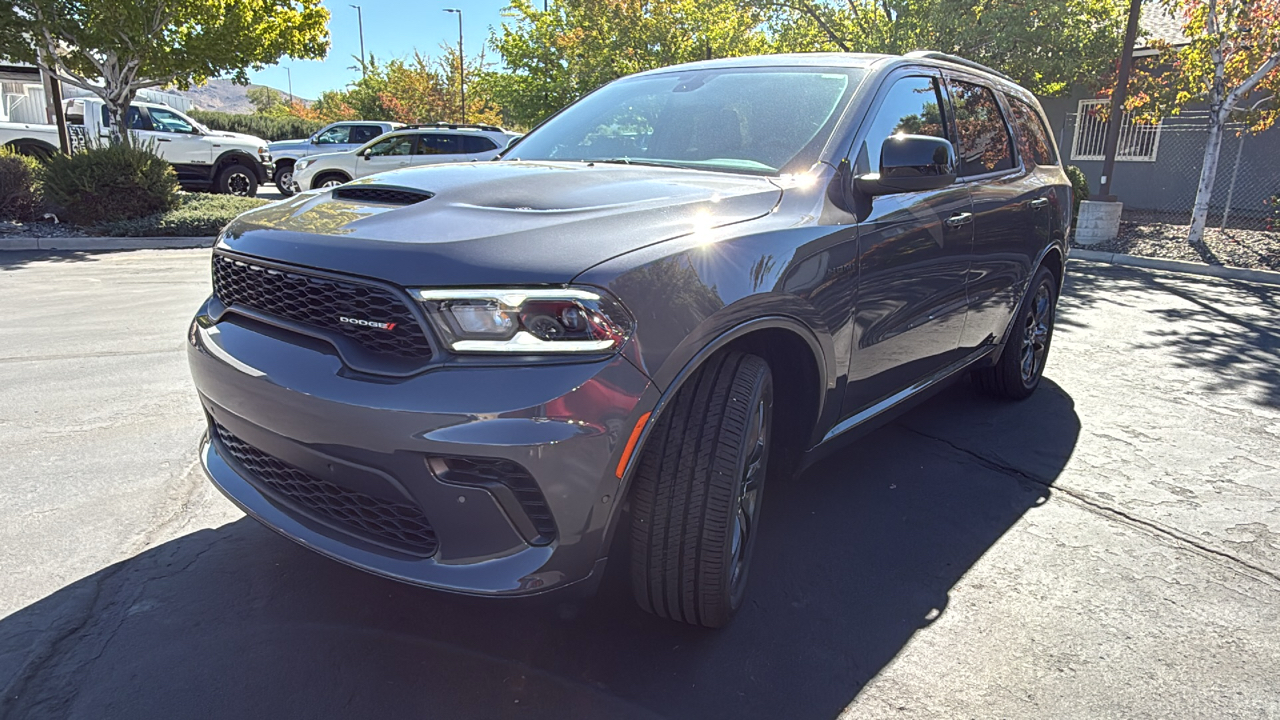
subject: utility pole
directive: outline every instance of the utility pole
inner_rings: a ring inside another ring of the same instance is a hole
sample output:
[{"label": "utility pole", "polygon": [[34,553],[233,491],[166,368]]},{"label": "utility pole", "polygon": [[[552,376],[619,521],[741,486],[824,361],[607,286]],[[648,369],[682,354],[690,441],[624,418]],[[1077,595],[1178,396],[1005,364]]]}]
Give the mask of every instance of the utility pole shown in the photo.
[{"label": "utility pole", "polygon": [[445,12],[456,13],[458,17],[459,37],[459,75],[460,97],[460,123],[466,123],[465,84],[465,70],[463,46],[463,34],[462,9],[445,9]]},{"label": "utility pole", "polygon": [[290,107],[294,104],[294,98],[292,90],[291,73],[291,67],[287,66],[281,66],[286,70],[288,81],[288,90]]},{"label": "utility pole", "polygon": [[362,6],[352,4],[350,7],[357,9],[360,45],[360,65],[362,73],[362,77],[367,77],[365,48],[363,32],[362,17]]},{"label": "utility pole", "polygon": [[1104,147],[1104,160],[1099,189],[1093,199],[1105,201],[1114,201],[1111,191],[1111,187],[1117,151],[1119,134],[1123,120],[1123,111],[1132,64],[1132,59],[1142,4],[1142,0],[1130,0],[1130,7],[1123,47],[1119,62],[1117,83],[1111,99],[1110,113]]}]

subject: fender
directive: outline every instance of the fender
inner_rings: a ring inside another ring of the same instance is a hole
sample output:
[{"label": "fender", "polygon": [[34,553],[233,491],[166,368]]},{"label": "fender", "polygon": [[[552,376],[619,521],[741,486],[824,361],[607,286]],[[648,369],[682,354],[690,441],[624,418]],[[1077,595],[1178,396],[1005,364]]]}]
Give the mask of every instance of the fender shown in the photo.
[{"label": "fender", "polygon": [[[41,159],[48,157],[59,152],[59,149],[45,141],[33,138],[21,138],[6,143],[5,147],[13,151],[23,154],[28,154]],[[32,154],[31,150],[37,151]]]},{"label": "fender", "polygon": [[254,171],[260,183],[266,181],[261,161],[255,156],[241,149],[231,149],[225,151],[217,157],[214,163],[213,178],[226,167],[232,163],[244,165]]}]

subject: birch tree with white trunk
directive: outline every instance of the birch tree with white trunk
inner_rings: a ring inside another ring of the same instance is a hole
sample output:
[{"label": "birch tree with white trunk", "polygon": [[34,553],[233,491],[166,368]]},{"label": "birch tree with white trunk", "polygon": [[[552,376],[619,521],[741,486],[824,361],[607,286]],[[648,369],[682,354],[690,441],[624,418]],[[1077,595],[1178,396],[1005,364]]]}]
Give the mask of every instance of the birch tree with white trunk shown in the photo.
[{"label": "birch tree with white trunk", "polygon": [[128,142],[126,119],[130,105],[141,89],[174,85],[183,89],[215,77],[226,76],[246,84],[248,68],[259,69],[286,56],[302,59],[323,59],[329,47],[328,13],[319,0],[11,0],[12,8],[0,23],[0,58],[37,65],[67,84],[90,92],[102,99],[109,112],[114,140]]}]

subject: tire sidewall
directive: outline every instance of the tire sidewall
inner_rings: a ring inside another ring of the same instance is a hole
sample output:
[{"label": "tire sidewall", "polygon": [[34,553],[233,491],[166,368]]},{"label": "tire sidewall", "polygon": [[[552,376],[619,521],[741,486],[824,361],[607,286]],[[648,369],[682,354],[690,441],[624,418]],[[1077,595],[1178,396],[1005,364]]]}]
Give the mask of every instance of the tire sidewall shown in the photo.
[{"label": "tire sidewall", "polygon": [[273,180],[279,192],[286,197],[292,196],[294,192],[292,185],[294,168],[292,164],[277,168]]},{"label": "tire sidewall", "polygon": [[1013,366],[1017,373],[1017,380],[1028,394],[1034,391],[1040,383],[1047,365],[1056,323],[1056,311],[1058,294],[1053,274],[1045,268],[1041,268],[1033,278],[1017,318],[1016,331],[1021,334],[1029,313],[1034,313],[1033,303],[1039,288],[1047,284],[1049,289],[1048,333],[1046,337],[1043,357],[1036,373],[1029,384],[1021,377],[1021,336],[1018,337],[1017,351],[1013,355]]},{"label": "tire sidewall", "polygon": [[[722,601],[731,614],[739,608],[744,598],[760,524],[760,515],[763,504],[763,496],[767,484],[773,426],[773,386],[771,373],[766,369],[756,381],[747,402],[748,412],[752,412],[761,398],[765,398],[765,432],[756,510],[748,536],[746,546],[743,550],[744,558],[742,576],[736,584],[732,581],[733,567],[727,568],[724,573],[725,583],[721,589]],[[733,534],[731,524],[736,522],[737,499],[741,491],[750,450],[745,444],[750,425],[744,431],[735,468],[735,475],[728,518],[729,524],[723,538],[722,557],[731,558]]]}]

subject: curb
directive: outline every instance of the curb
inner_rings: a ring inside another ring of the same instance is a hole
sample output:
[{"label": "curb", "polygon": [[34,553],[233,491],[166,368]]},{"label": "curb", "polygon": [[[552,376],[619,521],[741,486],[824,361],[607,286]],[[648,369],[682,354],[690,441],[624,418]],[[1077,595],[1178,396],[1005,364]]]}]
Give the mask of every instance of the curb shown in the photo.
[{"label": "curb", "polygon": [[72,237],[50,238],[0,237],[0,251],[39,250],[90,251],[155,249],[207,248],[215,245],[216,237],[212,236],[203,237]]},{"label": "curb", "polygon": [[1116,265],[1165,271],[1274,285],[1280,285],[1280,272],[1274,271],[1248,269],[1128,255],[1124,254],[1071,248],[1068,254],[1069,259],[1075,259],[1107,263]]}]

